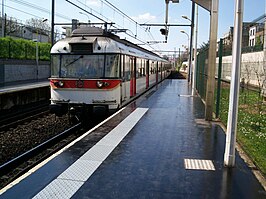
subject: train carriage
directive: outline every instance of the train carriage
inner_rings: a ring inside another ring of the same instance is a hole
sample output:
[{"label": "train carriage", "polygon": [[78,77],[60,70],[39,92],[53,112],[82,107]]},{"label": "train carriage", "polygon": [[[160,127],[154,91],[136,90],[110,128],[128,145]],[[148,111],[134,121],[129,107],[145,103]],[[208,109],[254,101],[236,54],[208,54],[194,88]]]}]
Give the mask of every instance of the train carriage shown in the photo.
[{"label": "train carriage", "polygon": [[114,112],[128,102],[134,97],[140,94],[165,78],[169,75],[169,63],[157,55],[128,41],[120,39],[119,37],[98,27],[87,27],[74,30],[71,37],[66,38],[59,41],[51,48],[51,76],[50,80],[51,92],[51,103],[50,107],[51,111],[57,115],[61,115],[70,111],[75,112],[97,113],[102,112]]}]

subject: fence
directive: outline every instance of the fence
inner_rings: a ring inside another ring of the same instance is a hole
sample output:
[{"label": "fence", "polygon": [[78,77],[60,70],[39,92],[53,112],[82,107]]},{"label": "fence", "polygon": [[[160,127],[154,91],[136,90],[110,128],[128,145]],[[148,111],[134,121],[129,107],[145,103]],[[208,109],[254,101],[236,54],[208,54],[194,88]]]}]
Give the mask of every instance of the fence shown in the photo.
[{"label": "fence", "polygon": [[21,39],[17,39],[17,40],[7,37],[5,38],[0,38],[0,50],[1,48],[0,54],[0,58],[13,59],[19,59],[32,60],[36,59],[36,50],[38,53],[38,58],[39,60],[43,60],[45,61],[50,60],[50,51],[51,45],[48,43],[38,43],[36,44],[35,42]]},{"label": "fence", "polygon": [[[265,94],[262,96],[262,86],[266,84],[266,70],[263,64],[263,51],[256,54],[242,56],[242,64],[240,90],[238,116],[238,129],[237,138],[243,146],[247,153],[252,157],[254,161],[262,171],[266,175],[266,111]],[[223,56],[228,54],[221,39],[216,66],[217,67],[215,91],[215,97],[214,101],[215,105],[213,111],[217,117],[226,125],[227,124],[229,103],[230,85],[230,77],[226,78],[228,71],[223,68],[231,68],[232,64],[228,62],[229,58]],[[203,100],[206,100],[206,90],[208,63],[208,50],[201,52],[198,56],[198,62],[196,68],[197,81],[196,82],[196,89]],[[251,78],[256,78],[253,82]],[[253,86],[250,82],[254,83]]]}]

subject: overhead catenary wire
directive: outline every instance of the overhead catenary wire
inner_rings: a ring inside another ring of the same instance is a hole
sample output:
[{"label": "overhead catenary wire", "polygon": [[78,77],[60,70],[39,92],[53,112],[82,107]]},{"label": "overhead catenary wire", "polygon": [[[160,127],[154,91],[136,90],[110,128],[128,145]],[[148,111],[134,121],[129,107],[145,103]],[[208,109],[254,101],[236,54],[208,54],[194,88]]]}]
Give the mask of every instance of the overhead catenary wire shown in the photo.
[{"label": "overhead catenary wire", "polygon": [[[51,14],[50,10],[42,7],[35,4],[30,3],[23,0],[9,0],[11,1],[18,4],[22,5],[26,7],[34,9],[39,11],[50,15]],[[37,16],[33,14],[26,12],[16,8],[14,8],[10,6],[5,5],[5,7],[8,7],[23,13],[33,16],[37,18],[42,18],[39,16]],[[59,13],[56,13],[55,15],[60,18],[67,20],[71,20],[72,19],[67,16]]]},{"label": "overhead catenary wire", "polygon": [[[85,7],[85,9],[69,0],[66,0],[67,2],[72,4],[74,6],[80,9],[88,14],[89,14],[106,23],[107,21],[111,22],[111,20],[103,15],[104,14],[100,13],[97,11],[88,6],[84,3],[79,0],[76,0],[76,2],[77,2],[84,7]],[[134,34],[130,29],[131,34],[127,32],[123,33],[130,37],[135,39],[143,44],[148,45],[151,49],[155,50],[155,48],[146,42],[142,40],[137,37],[137,34]],[[139,26],[139,23],[134,20],[130,17],[120,10],[119,11],[119,13],[123,15],[122,16],[127,18],[131,20],[131,21]],[[112,27],[119,29],[120,28],[125,28],[121,26],[122,25],[116,24],[117,25],[112,24]],[[110,5],[108,5],[102,0],[98,0],[100,1],[106,5],[110,8]],[[103,19],[97,16],[96,14],[97,14],[105,18],[106,20]],[[113,5],[112,4],[112,9],[118,9],[118,8]],[[140,26],[144,31],[146,29]],[[90,9],[90,13],[87,9],[86,8]],[[150,35],[152,34],[150,33],[149,33]]]}]

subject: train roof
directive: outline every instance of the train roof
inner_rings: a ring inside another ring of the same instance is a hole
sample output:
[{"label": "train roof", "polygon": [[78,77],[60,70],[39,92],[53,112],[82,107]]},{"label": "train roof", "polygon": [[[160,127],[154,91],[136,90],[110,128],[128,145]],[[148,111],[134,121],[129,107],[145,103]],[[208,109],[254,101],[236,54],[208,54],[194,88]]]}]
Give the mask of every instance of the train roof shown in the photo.
[{"label": "train roof", "polygon": [[133,43],[123,39],[121,39],[116,35],[97,27],[86,27],[84,28],[80,28],[73,31],[71,37],[66,38],[59,41],[53,46],[51,50],[51,54],[77,54],[108,53],[120,53],[138,57],[141,57],[161,61],[167,61],[158,55],[152,52]]}]

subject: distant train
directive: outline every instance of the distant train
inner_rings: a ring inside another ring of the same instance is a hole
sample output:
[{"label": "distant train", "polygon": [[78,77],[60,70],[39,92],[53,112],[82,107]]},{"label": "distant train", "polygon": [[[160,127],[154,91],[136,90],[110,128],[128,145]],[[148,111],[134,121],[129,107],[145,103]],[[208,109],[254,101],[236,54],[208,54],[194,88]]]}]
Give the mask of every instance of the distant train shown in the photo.
[{"label": "distant train", "polygon": [[71,37],[60,40],[51,48],[51,76],[50,80],[51,94],[51,101],[50,108],[52,112],[59,116],[68,113],[83,113],[113,112],[120,108],[127,103],[134,97],[144,92],[151,87],[166,78],[170,73],[171,64],[156,54],[149,51],[128,41],[121,39],[117,36],[98,27],[88,27],[73,30]]}]

